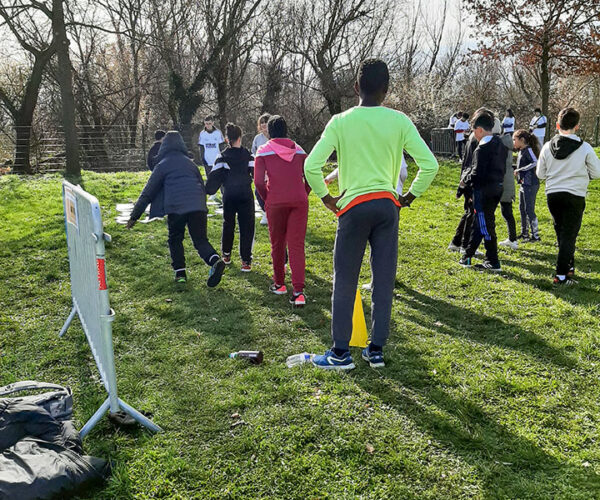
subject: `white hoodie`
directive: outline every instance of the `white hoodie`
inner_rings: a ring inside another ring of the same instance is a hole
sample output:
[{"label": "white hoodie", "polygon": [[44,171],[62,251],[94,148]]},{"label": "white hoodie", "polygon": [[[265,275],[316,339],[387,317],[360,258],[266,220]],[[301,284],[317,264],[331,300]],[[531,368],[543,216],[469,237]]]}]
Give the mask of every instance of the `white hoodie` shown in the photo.
[{"label": "white hoodie", "polygon": [[545,193],[549,194],[559,192],[567,192],[577,196],[586,197],[588,186],[590,180],[600,178],[600,162],[591,145],[583,141],[576,135],[569,135],[561,133],[545,144],[541,151],[536,172],[539,179],[545,179],[546,183]]}]

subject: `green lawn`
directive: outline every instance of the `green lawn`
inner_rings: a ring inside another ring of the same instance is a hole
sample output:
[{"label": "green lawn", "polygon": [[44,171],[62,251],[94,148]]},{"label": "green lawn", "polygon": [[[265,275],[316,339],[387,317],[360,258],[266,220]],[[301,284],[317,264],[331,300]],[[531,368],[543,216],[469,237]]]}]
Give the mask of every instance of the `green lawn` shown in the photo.
[{"label": "green lawn", "polygon": [[[112,305],[117,315],[113,327],[120,398],[149,414],[164,430],[163,434],[117,430],[105,418],[84,441],[86,452],[114,460],[115,470],[104,488],[89,493],[89,498],[304,498],[443,499],[470,498],[543,499],[600,498],[600,384],[598,379],[600,316],[600,182],[592,186],[576,258],[581,282],[575,288],[555,290],[551,284],[555,251],[552,226],[542,193],[538,198],[542,244],[526,244],[514,254],[501,250],[503,274],[491,275],[458,267],[457,256],[446,251],[463,205],[453,197],[459,169],[445,162],[431,189],[410,208],[401,210],[399,262],[393,316],[393,331],[386,352],[386,369],[374,371],[357,358],[357,369],[347,374],[319,372],[308,366],[288,370],[283,362],[288,355],[306,350],[319,353],[329,346],[332,249],[336,222],[312,194],[307,247],[307,308],[292,311],[285,298],[269,295],[270,271],[268,233],[258,226],[253,273],[240,273],[237,258],[218,289],[206,289],[207,269],[186,240],[190,281],[182,292],[172,282],[164,223],[139,224],[130,232],[114,222],[116,203],[136,199],[148,173],[83,174],[84,187],[99,199],[112,243],[107,246],[107,267]],[[106,397],[78,320],[61,340],[57,334],[69,312],[71,304],[59,175],[27,178],[4,176],[0,181],[0,385],[28,378],[70,385],[74,390],[75,418],[81,426]],[[258,367],[227,358],[230,351],[261,348],[266,362]],[[220,241],[220,218],[209,219],[211,241]],[[506,228],[498,212],[499,237],[506,238]],[[367,264],[360,275],[363,284],[370,280]],[[237,412],[246,424],[231,427]]]}]

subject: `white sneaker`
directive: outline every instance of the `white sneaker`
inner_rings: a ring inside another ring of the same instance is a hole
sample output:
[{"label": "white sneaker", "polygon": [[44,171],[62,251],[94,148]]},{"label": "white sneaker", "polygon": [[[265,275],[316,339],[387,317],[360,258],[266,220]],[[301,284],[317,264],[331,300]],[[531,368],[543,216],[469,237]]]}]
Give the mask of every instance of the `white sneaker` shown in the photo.
[{"label": "white sneaker", "polygon": [[509,238],[498,243],[498,245],[509,248],[512,250],[517,250],[518,248],[518,242],[516,241],[512,242]]},{"label": "white sneaker", "polygon": [[460,247],[455,245],[451,242],[448,246],[448,250],[454,252],[460,252],[461,248]]},{"label": "white sneaker", "polygon": [[260,221],[260,225],[268,225],[268,221],[266,213],[263,213],[263,215]]}]

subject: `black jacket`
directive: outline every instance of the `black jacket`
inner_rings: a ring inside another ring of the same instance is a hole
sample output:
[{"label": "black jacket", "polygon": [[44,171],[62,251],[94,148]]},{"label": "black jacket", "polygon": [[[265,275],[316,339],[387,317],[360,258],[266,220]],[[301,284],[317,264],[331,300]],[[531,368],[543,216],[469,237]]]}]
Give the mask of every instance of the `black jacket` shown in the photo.
[{"label": "black jacket", "polygon": [[[131,218],[136,220],[141,216],[148,204],[152,202],[155,213],[170,214],[183,214],[198,211],[207,211],[205,186],[198,168],[188,155],[188,150],[179,132],[168,132],[164,138],[157,159],[157,164],[132,211]],[[164,200],[163,207],[155,207],[155,203],[160,203],[160,193],[164,188]]]},{"label": "black jacket", "polygon": [[252,182],[254,167],[254,159],[250,152],[244,147],[236,148],[229,147],[223,151],[216,161],[208,177],[206,186],[207,194],[211,195],[217,192],[222,185],[224,200],[229,199],[244,199],[253,198]]},{"label": "black jacket", "polygon": [[[479,143],[472,132],[469,137],[466,145],[463,159],[461,167],[461,182],[468,174],[472,166],[473,158],[473,154]],[[469,187],[463,188],[459,186],[457,192],[457,197],[461,197],[459,196],[464,195],[469,198],[471,189]]]},{"label": "black jacket", "polygon": [[162,143],[161,141],[155,141],[151,147],[148,153],[147,158],[147,166],[150,171],[153,171],[157,163],[157,158],[160,147]]},{"label": "black jacket", "polygon": [[473,161],[471,169],[467,172],[463,178],[464,183],[470,188],[479,190],[494,186],[495,187],[502,186],[504,178],[506,166],[506,158],[508,151],[506,147],[498,136],[489,136],[492,138],[488,140],[482,139],[473,153]]}]

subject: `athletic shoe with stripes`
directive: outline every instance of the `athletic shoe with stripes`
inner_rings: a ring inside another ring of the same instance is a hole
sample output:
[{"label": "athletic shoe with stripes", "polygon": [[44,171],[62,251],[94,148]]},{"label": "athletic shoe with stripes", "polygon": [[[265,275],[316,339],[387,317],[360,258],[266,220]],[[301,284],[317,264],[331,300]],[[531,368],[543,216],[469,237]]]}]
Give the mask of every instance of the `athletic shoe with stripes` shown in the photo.
[{"label": "athletic shoe with stripes", "polygon": [[303,307],[306,303],[306,298],[303,292],[299,292],[301,293],[293,293],[293,294],[290,298],[289,302],[296,307]]},{"label": "athletic shoe with stripes", "polygon": [[380,368],[385,366],[385,364],[382,351],[377,351],[371,352],[369,346],[368,346],[362,350],[362,359],[369,363],[371,368]]},{"label": "athletic shoe with stripes", "polygon": [[283,295],[287,294],[287,289],[285,285],[279,285],[274,283],[270,286],[269,290],[273,293],[277,295]]},{"label": "athletic shoe with stripes", "polygon": [[355,368],[355,365],[349,351],[347,351],[341,356],[336,355],[333,350],[328,350],[322,355],[315,355],[312,359],[313,365],[321,369],[330,370],[347,371]]},{"label": "athletic shoe with stripes", "polygon": [[477,269],[481,270],[485,270],[493,272],[501,272],[501,267],[499,262],[495,264],[487,260],[480,264],[476,264],[474,267]]},{"label": "athletic shoe with stripes", "polygon": [[553,281],[553,285],[556,286],[572,286],[578,283],[577,281],[572,278],[568,276],[561,280],[558,276],[555,276]]}]

